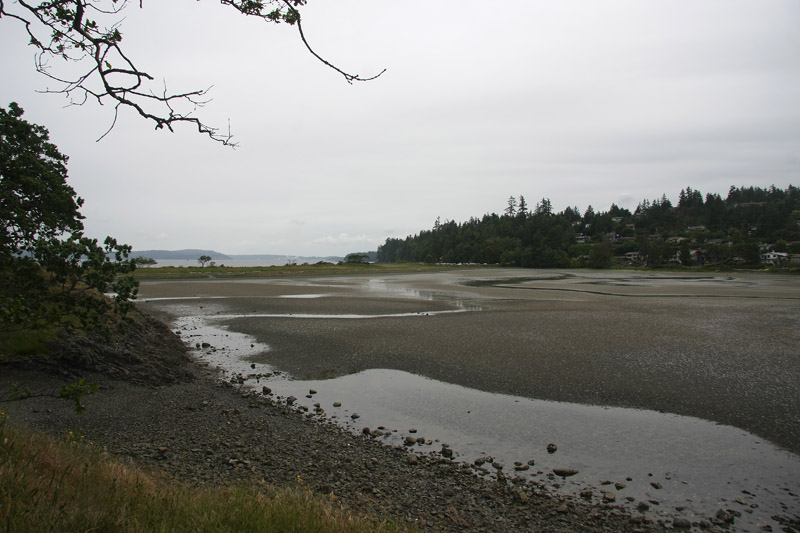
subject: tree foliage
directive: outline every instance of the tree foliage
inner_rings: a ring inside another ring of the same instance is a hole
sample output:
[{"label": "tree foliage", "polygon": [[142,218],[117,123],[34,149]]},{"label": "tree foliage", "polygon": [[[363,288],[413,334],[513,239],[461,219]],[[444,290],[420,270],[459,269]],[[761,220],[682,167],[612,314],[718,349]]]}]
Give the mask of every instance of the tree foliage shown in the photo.
[{"label": "tree foliage", "polygon": [[354,263],[359,264],[368,262],[369,255],[365,253],[349,253],[345,258],[345,262],[352,264]]},{"label": "tree foliage", "polygon": [[[115,124],[120,108],[128,108],[155,125],[156,129],[172,130],[176,124],[187,124],[213,139],[227,145],[234,145],[230,131],[223,132],[202,122],[193,112],[207,103],[208,89],[198,89],[173,93],[155,83],[156,77],[141,67],[124,49],[121,29],[123,12],[129,5],[129,0],[80,0],[16,1],[0,0],[0,19],[14,20],[22,24],[28,34],[31,45],[37,49],[36,70],[59,84],[59,88],[51,92],[64,93],[70,97],[73,104],[81,105],[91,98],[99,103],[109,100],[113,103],[115,114],[110,130]],[[384,72],[367,78],[345,72],[320,56],[307,42],[301,23],[300,8],[306,4],[306,0],[220,0],[221,4],[245,16],[257,18],[269,23],[285,23],[296,27],[302,42],[313,56],[343,76],[348,83],[372,80]],[[78,64],[77,72],[58,72],[53,69],[53,59],[62,59],[61,64]],[[139,8],[143,8],[143,0],[139,0]]]},{"label": "tree foliage", "polygon": [[[133,260],[128,260],[129,246],[119,244],[110,236],[101,244],[83,235],[83,218],[79,211],[83,201],[66,182],[68,158],[51,143],[46,128],[22,120],[23,111],[16,103],[11,103],[8,110],[0,108],[0,219],[4,228],[0,237],[0,329],[33,329],[51,326],[80,327],[98,323],[107,312],[113,309],[125,313],[137,291],[136,281],[125,275],[134,269]],[[115,293],[111,300],[102,295],[108,292]]]},{"label": "tree foliage", "polygon": [[634,213],[613,204],[608,211],[597,211],[589,205],[582,216],[578,207],[569,207],[556,214],[549,199],[543,197],[532,211],[520,209],[514,196],[509,197],[502,215],[490,214],[461,223],[438,221],[432,230],[425,230],[404,239],[390,238],[377,250],[380,262],[423,261],[454,263],[487,263],[526,267],[588,266],[598,268],[610,267],[615,257],[623,258],[626,253],[638,253],[639,261],[651,266],[705,262],[733,262],[759,263],[759,248],[774,243],[773,248],[791,249],[793,242],[800,241],[800,189],[790,185],[786,190],[732,187],[725,199],[716,194],[703,195],[690,187],[680,192],[678,205],[674,206],[666,196],[640,202]]}]

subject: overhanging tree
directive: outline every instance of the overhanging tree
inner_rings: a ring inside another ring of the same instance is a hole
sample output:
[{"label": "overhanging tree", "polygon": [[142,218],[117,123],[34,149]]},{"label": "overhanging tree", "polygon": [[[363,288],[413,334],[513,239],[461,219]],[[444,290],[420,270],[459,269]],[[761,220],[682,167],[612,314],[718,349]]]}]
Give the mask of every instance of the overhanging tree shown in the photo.
[{"label": "overhanging tree", "polygon": [[[129,0],[56,0],[40,1],[18,0],[12,2],[0,0],[0,19],[12,20],[23,24],[30,38],[30,44],[37,49],[36,70],[60,84],[60,88],[50,92],[67,94],[74,104],[81,105],[91,98],[101,103],[109,99],[114,105],[114,118],[110,130],[114,127],[120,108],[130,108],[145,119],[154,123],[156,128],[172,131],[175,125],[183,123],[193,126],[201,133],[226,145],[234,145],[230,131],[222,132],[206,124],[193,113],[207,102],[208,89],[198,89],[174,93],[167,92],[166,85],[158,86],[155,82],[155,77],[139,66],[127,53],[122,45],[121,14],[129,4]],[[299,9],[306,4],[306,0],[220,0],[221,4],[229,7],[243,15],[257,18],[270,23],[285,23],[296,27],[303,44],[314,57],[343,76],[348,83],[371,80],[381,75],[383,71],[374,76],[364,77],[344,71],[322,57],[310,46],[303,31]],[[79,65],[78,73],[73,75],[54,72],[51,59],[60,59]],[[143,0],[139,0],[139,7],[143,9]]]},{"label": "overhanging tree", "polygon": [[[0,232],[0,331],[37,329],[51,326],[64,327],[91,327],[104,322],[109,311],[127,312],[136,294],[137,285],[134,279],[126,275],[134,269],[134,261],[127,258],[131,247],[119,244],[109,236],[102,245],[83,234],[83,217],[78,210],[84,202],[66,182],[68,158],[49,142],[48,129],[22,120],[23,111],[17,104],[11,103],[8,110],[0,108],[0,221],[4,229]],[[114,293],[113,298],[106,297],[103,293]]]}]

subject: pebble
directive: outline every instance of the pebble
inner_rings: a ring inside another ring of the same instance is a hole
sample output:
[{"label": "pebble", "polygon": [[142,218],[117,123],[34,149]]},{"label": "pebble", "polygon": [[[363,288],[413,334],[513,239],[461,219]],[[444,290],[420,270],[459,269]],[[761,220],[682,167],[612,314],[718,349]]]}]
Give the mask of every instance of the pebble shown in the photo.
[{"label": "pebble", "polygon": [[579,472],[578,470],[566,468],[554,468],[553,473],[563,478],[569,477],[578,474]]},{"label": "pebble", "polygon": [[691,529],[692,525],[691,521],[685,518],[680,517],[673,519],[673,527],[677,529]]}]

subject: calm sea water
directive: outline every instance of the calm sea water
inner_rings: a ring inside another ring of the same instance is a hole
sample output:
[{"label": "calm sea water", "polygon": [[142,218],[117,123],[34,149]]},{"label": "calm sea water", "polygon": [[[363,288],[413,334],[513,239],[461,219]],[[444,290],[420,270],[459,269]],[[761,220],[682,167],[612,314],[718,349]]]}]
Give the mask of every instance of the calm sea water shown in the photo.
[{"label": "calm sea water", "polygon": [[[312,264],[320,261],[335,262],[334,260],[327,258],[308,257],[296,258],[292,256],[285,256],[287,257],[272,259],[233,259],[227,260],[223,259],[212,261],[217,266],[242,267],[275,266],[283,266],[292,263],[300,265],[304,263]],[[159,259],[154,267],[143,267],[146,268],[171,267],[199,267],[198,260],[179,260]]]}]

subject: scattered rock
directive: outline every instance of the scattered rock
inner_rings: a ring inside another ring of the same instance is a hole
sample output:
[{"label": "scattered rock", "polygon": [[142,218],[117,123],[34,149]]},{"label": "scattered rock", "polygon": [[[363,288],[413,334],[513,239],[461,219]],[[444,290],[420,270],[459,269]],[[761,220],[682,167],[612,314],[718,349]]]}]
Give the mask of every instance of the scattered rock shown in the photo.
[{"label": "scattered rock", "polygon": [[604,503],[612,503],[616,501],[616,494],[613,492],[608,491],[610,492],[604,492],[603,494],[603,498],[602,498]]},{"label": "scattered rock", "polygon": [[650,484],[654,489],[658,490],[662,489],[662,485],[660,483],[656,482],[651,482]]},{"label": "scattered rock", "polygon": [[551,454],[555,453],[557,450],[558,449],[556,444],[552,443],[549,443],[546,448],[548,453]]},{"label": "scattered rock", "polygon": [[691,521],[687,519],[682,517],[677,518],[673,519],[673,528],[678,529],[691,529],[692,525]]},{"label": "scattered rock", "polygon": [[616,482],[614,485],[616,490],[619,491],[620,491],[626,488],[626,484],[622,482]]},{"label": "scattered rock", "polygon": [[733,514],[728,511],[720,509],[716,513],[714,521],[718,524],[729,524],[733,523],[735,518]]},{"label": "scattered rock", "polygon": [[333,402],[333,407],[338,408],[342,406],[341,402]]},{"label": "scattered rock", "polygon": [[579,471],[574,469],[564,468],[554,468],[553,473],[563,478],[573,476],[579,473]]}]

